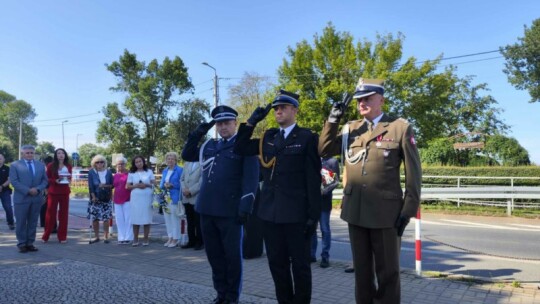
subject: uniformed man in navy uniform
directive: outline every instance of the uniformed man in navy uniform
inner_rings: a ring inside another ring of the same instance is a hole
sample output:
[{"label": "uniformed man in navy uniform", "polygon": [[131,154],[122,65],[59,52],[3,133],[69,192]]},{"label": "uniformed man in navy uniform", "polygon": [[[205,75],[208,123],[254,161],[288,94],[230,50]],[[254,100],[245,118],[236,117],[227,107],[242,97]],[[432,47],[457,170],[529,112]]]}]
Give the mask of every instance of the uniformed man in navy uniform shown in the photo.
[{"label": "uniformed man in navy uniform", "polygon": [[[296,94],[281,90],[273,102],[265,108],[258,107],[245,124],[241,124],[234,150],[241,155],[259,155],[263,180],[258,216],[263,220],[263,232],[270,269],[275,285],[277,299],[279,303],[309,303],[311,299],[312,283],[310,260],[310,249],[311,241],[321,210],[321,162],[317,151],[318,137],[308,129],[299,127],[296,123],[299,102]],[[261,139],[251,139],[255,125],[265,118],[271,108],[280,127],[267,130]]]},{"label": "uniformed man in navy uniform", "polygon": [[[382,112],[384,101],[384,81],[379,79],[360,79],[352,99],[356,100],[357,109],[363,119],[346,122],[339,133],[339,122],[351,99],[346,94],[343,101],[334,103],[328,118],[321,133],[319,148],[322,158],[339,154],[345,159],[346,183],[344,190],[341,218],[348,223],[356,282],[355,291],[356,303],[400,303],[400,268],[399,264],[401,237],[411,217],[415,216],[420,203],[421,177],[421,164],[412,126],[406,120],[393,118]],[[403,193],[400,181],[400,165],[404,164],[405,180],[405,190]]]},{"label": "uniformed man in navy uniform", "polygon": [[[233,152],[234,144],[236,137],[237,118],[238,113],[230,107],[222,105],[212,110],[211,115],[213,119],[210,123],[202,123],[190,134],[181,156],[186,161],[200,161],[202,170],[202,183],[195,209],[200,214],[201,228],[207,256],[212,269],[212,277],[217,296],[213,303],[237,303],[241,292],[242,278],[242,236],[243,226],[252,210],[253,203],[258,184],[259,170],[259,163],[256,156],[241,156]],[[214,123],[221,138],[206,140],[199,148],[198,144]]]}]

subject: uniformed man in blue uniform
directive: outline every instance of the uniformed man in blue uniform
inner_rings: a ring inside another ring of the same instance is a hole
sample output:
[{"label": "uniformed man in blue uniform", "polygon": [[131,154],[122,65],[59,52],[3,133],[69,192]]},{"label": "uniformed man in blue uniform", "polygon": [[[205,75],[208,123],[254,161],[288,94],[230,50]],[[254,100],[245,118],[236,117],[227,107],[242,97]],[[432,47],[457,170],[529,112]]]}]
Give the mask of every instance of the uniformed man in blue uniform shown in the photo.
[{"label": "uniformed man in blue uniform", "polygon": [[[234,150],[243,155],[259,155],[263,180],[259,209],[257,214],[263,221],[263,233],[269,265],[275,286],[278,303],[309,303],[311,299],[312,283],[310,260],[310,248],[312,236],[321,213],[321,162],[317,150],[318,136],[308,129],[300,127],[296,124],[299,102],[299,96],[281,89],[274,101],[265,108],[258,107],[245,124],[241,124]],[[261,139],[251,139],[255,125],[264,118],[273,107],[277,124],[281,127],[267,130]]]},{"label": "uniformed man in blue uniform", "polygon": [[[182,153],[182,158],[186,161],[200,161],[202,170],[202,184],[195,208],[200,215],[201,228],[207,256],[212,269],[212,277],[217,296],[213,303],[238,303],[242,283],[242,230],[248,216],[251,213],[259,178],[259,163],[256,156],[241,156],[233,152],[234,144],[236,137],[237,118],[238,113],[230,107],[222,105],[215,108],[211,113],[213,121],[200,124],[194,131],[189,134],[187,142]],[[199,147],[199,143],[214,123],[221,139],[210,139],[206,141]]]}]

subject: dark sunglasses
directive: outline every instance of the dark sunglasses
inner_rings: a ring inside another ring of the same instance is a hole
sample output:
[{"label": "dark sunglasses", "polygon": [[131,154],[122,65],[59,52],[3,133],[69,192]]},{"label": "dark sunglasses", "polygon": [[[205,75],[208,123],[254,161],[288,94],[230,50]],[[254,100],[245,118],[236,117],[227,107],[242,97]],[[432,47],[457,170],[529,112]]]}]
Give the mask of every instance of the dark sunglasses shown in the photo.
[{"label": "dark sunglasses", "polygon": [[96,164],[100,163],[104,163],[104,161],[97,161],[95,162]]}]

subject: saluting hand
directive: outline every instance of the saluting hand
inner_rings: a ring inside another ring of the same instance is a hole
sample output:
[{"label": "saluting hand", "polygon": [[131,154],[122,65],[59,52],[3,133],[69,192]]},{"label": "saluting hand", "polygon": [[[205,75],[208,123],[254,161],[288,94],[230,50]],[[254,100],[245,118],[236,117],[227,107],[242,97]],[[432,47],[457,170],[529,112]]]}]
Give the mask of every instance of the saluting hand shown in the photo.
[{"label": "saluting hand", "polygon": [[209,122],[204,122],[199,125],[194,131],[195,134],[202,137],[203,136],[214,126],[215,122],[216,121],[212,120]]},{"label": "saluting hand", "polygon": [[266,107],[257,107],[247,121],[248,125],[254,126],[265,118],[271,109],[273,104],[269,103]]},{"label": "saluting hand", "polygon": [[345,92],[343,95],[342,101],[338,102],[334,102],[331,109],[328,119],[328,122],[333,123],[339,123],[339,121],[344,114],[348,106],[352,99],[352,98],[349,93]]}]

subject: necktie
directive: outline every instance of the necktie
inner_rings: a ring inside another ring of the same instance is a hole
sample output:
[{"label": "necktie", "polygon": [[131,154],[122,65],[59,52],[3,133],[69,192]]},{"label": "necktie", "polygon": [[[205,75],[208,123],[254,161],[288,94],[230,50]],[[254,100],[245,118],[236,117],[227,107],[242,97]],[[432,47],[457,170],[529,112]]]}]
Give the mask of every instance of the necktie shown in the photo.
[{"label": "necktie", "polygon": [[34,172],[33,168],[32,161],[27,161],[28,168],[32,176],[34,176]]},{"label": "necktie", "polygon": [[285,132],[282,128],[278,136],[276,136],[275,145],[276,148],[279,149],[283,147],[285,142],[285,138],[284,136]]},{"label": "necktie", "polygon": [[373,130],[373,122],[372,122],[368,120],[368,135],[370,136]]}]

